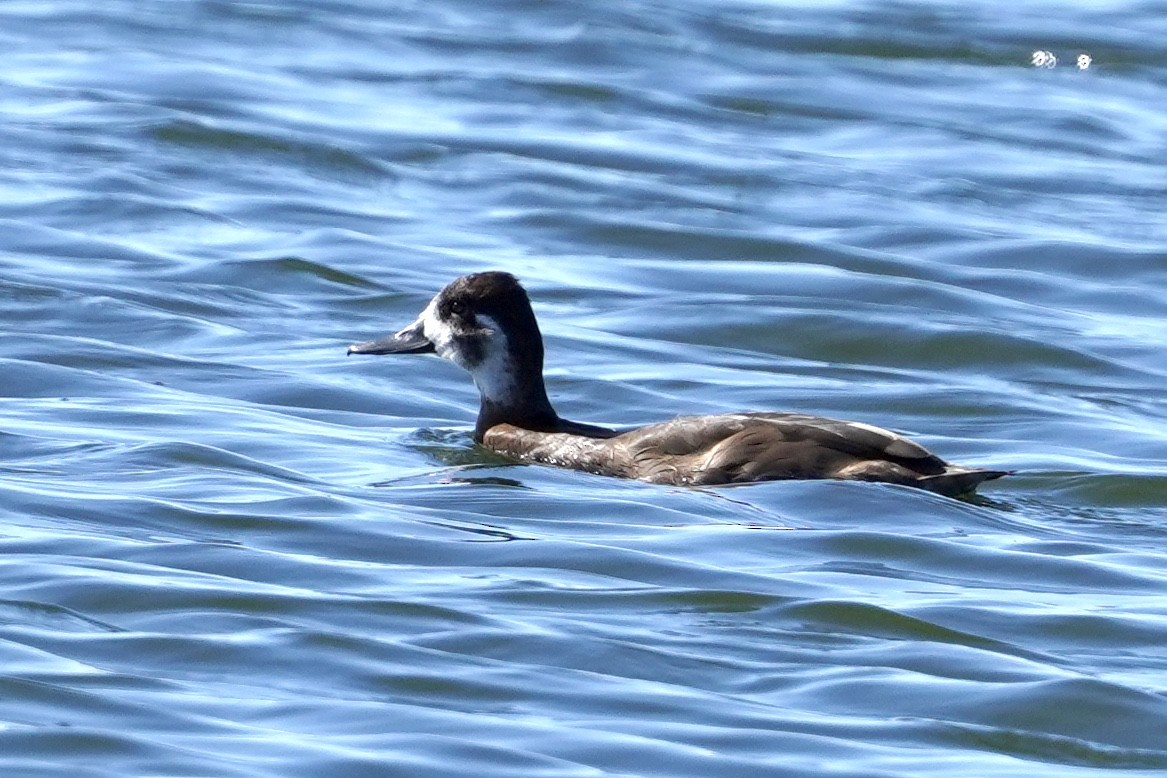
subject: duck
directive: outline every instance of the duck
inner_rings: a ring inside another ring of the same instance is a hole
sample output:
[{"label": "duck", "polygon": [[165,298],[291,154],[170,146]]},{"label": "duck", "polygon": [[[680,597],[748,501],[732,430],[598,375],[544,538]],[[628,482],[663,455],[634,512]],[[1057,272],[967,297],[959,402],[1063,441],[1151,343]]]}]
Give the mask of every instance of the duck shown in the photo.
[{"label": "duck", "polygon": [[437,354],[469,372],[480,393],[480,406],[473,434],[475,443],[516,462],[541,464],[665,485],[705,487],[791,479],[832,479],[900,484],[952,497],[971,496],[981,483],[1010,475],[1011,471],[952,465],[901,434],[868,424],[790,412],[751,412],[690,415],[624,430],[567,420],[556,412],[547,394],[543,373],[544,342],[529,296],[516,276],[500,270],[461,275],[439,291],[411,324],[389,336],[349,346],[348,355]]}]

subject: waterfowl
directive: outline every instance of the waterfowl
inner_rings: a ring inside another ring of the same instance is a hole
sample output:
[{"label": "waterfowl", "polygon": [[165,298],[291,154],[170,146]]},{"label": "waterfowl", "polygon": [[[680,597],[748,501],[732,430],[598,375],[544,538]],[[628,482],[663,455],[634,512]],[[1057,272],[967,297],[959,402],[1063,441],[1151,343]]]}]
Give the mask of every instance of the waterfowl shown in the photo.
[{"label": "waterfowl", "polygon": [[788,479],[840,479],[885,482],[917,487],[953,497],[972,493],[981,482],[1009,475],[1009,471],[970,468],[949,464],[916,443],[896,433],[867,424],[794,413],[751,412],[679,417],[672,420],[622,431],[562,419],[548,399],[543,376],[544,345],[527,292],[512,274],[495,271],[460,276],[438,292],[413,323],[389,337],[349,346],[348,354],[437,354],[468,370],[479,390],[481,402],[473,440],[494,452],[514,459],[663,484],[701,486]]}]

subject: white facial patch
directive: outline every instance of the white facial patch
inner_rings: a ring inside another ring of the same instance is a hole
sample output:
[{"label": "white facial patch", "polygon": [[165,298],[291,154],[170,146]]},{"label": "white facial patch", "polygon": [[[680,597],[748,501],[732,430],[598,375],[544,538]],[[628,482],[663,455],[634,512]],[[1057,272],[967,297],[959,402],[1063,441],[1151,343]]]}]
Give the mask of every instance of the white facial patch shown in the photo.
[{"label": "white facial patch", "polygon": [[432,343],[438,355],[453,362],[469,372],[483,397],[497,404],[505,405],[516,392],[514,369],[509,355],[506,335],[497,321],[490,316],[479,314],[475,318],[479,328],[471,334],[460,334],[451,322],[440,319],[436,296],[422,312],[419,318],[425,337]]},{"label": "white facial patch", "polygon": [[450,347],[453,335],[451,327],[446,323],[440,320],[437,313],[437,297],[435,296],[421,313],[418,320],[421,325],[424,336],[434,345],[436,353],[442,357],[456,362]]}]

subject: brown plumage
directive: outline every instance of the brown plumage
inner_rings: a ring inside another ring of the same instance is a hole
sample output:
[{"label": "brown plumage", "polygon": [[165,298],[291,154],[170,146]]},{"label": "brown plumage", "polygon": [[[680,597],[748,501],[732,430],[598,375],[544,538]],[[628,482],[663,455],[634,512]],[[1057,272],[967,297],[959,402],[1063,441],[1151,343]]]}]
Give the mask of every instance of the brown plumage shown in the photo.
[{"label": "brown plumage", "polygon": [[389,338],[351,346],[348,353],[371,354],[436,352],[472,372],[482,399],[474,440],[494,451],[514,459],[663,484],[682,485],[720,485],[772,480],[828,478],[896,483],[954,496],[972,493],[980,483],[1007,475],[1009,471],[974,469],[949,464],[919,445],[895,433],[865,424],[791,413],[743,413],[683,417],[622,432],[561,419],[551,405],[543,385],[543,342],[525,290],[512,275],[492,271],[460,277],[439,292],[414,323]]}]

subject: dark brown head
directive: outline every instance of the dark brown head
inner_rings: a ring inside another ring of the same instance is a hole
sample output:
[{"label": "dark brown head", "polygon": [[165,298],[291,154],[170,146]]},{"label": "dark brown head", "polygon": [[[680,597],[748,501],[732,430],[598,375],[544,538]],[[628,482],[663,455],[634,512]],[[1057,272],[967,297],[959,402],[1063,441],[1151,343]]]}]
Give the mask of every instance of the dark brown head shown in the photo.
[{"label": "dark brown head", "polygon": [[411,325],[387,338],[351,346],[348,354],[394,354],[434,352],[469,371],[480,391],[482,403],[479,418],[479,435],[491,425],[504,422],[529,427],[552,425],[557,418],[547,398],[543,381],[543,346],[541,334],[526,292],[515,277],[508,273],[493,271],[463,276],[454,280],[439,292]]}]

